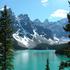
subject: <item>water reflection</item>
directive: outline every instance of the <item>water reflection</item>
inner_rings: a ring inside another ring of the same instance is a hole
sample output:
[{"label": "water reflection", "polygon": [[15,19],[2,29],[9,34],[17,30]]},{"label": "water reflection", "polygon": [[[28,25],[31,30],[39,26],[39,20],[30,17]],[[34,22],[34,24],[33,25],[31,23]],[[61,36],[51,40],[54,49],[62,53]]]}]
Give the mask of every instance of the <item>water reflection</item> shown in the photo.
[{"label": "water reflection", "polygon": [[22,60],[23,61],[26,63],[27,63],[29,59],[29,54],[27,50],[26,49],[24,52],[23,51],[21,55],[22,57],[21,56]]},{"label": "water reflection", "polygon": [[[58,56],[55,55],[55,51],[54,50],[50,51],[52,50],[19,50],[21,51],[16,51],[14,62],[14,70],[45,70],[46,66],[47,59],[48,57],[49,61],[50,70],[58,70],[59,68],[59,63],[60,65],[61,60],[67,60],[63,58],[65,57],[60,56],[62,57]],[[68,58],[67,59],[68,61]]]}]

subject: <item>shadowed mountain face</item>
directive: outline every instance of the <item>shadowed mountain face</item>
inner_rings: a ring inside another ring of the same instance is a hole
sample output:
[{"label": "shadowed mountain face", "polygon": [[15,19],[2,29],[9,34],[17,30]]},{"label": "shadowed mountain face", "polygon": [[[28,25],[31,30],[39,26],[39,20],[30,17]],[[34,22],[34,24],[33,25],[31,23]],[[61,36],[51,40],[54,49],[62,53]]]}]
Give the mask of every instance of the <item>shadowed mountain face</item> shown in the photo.
[{"label": "shadowed mountain face", "polygon": [[38,20],[34,21],[34,24],[38,26],[41,26],[48,29],[52,31],[52,33],[56,35],[56,36],[60,38],[61,37],[66,35],[64,34],[67,34],[67,32],[64,32],[66,31],[62,28],[67,24],[68,20],[66,18],[62,19],[56,22],[49,22],[47,18],[44,22],[41,22],[41,21],[37,19]]},{"label": "shadowed mountain face", "polygon": [[33,30],[37,30],[35,31],[40,35],[42,35],[47,38],[53,38],[53,35],[55,35],[60,38],[60,37],[65,36],[66,33],[63,28],[67,23],[67,19],[65,18],[66,19],[62,19],[56,22],[49,22],[47,18],[44,22],[42,22],[38,19],[36,19],[33,21],[29,18],[28,14],[23,14],[25,15],[21,14],[19,16],[15,17],[14,13],[10,10],[12,9],[10,9],[8,10],[11,15],[12,22],[12,26],[14,30],[14,32],[18,31],[19,29],[19,35],[23,36],[24,38],[24,34],[25,35],[30,38],[32,38],[31,34],[35,34],[33,32]]},{"label": "shadowed mountain face", "polygon": [[[25,35],[30,38],[32,38],[32,34],[34,34],[33,31],[34,30],[40,35],[42,35],[47,38],[53,38],[53,34],[51,30],[46,27],[43,26],[38,24],[42,23],[41,22],[37,20],[33,21],[31,21],[27,14],[22,15],[24,14],[20,14],[17,18],[18,18],[17,22],[18,21],[20,25],[19,26],[21,27],[19,31],[20,32],[19,35],[23,36],[24,35]],[[23,35],[21,35],[21,34],[22,34]]]},{"label": "shadowed mountain face", "polygon": [[[66,18],[58,21],[56,22],[49,22],[47,19],[43,22],[42,23],[39,19],[35,19],[33,22],[29,17],[28,14],[23,14],[25,15],[21,14],[20,15],[16,17],[12,11],[10,10],[12,9],[8,9],[9,14],[10,12],[12,23],[12,27],[14,31],[14,33],[18,32],[20,34],[18,35],[24,38],[28,37],[27,38],[31,39],[38,41],[40,41],[37,39],[39,38],[36,38],[37,37],[39,37],[40,40],[42,40],[41,43],[43,40],[43,38],[49,39],[53,39],[54,35],[57,35],[55,36],[60,38],[64,36],[66,35],[64,34],[68,34],[64,31],[63,27],[67,24],[67,19]],[[35,37],[33,36],[34,34],[34,29],[35,31],[35,32],[37,35],[35,38],[32,37]],[[42,39],[40,39],[41,36]],[[32,40],[30,41],[34,42]],[[1,15],[1,14],[0,13],[0,15]],[[37,43],[37,42],[36,41],[36,43]],[[24,36],[25,36],[25,37],[24,37]]]},{"label": "shadowed mountain face", "polygon": [[53,34],[57,34],[55,35],[60,38],[61,37],[66,35],[68,33],[66,32],[65,31],[63,28],[67,23],[68,22],[67,19],[62,19],[56,22],[51,22],[47,25],[46,25],[49,30],[50,28],[53,33]]},{"label": "shadowed mountain face", "polygon": [[33,20],[35,21],[31,21],[27,14],[22,15],[24,14],[19,15],[18,17],[20,24],[25,31],[23,31],[27,34],[26,35],[34,34],[33,33],[34,28],[38,34],[41,35],[42,35],[47,38],[53,38],[54,33],[58,38],[59,36],[59,38],[65,35],[66,33],[63,28],[67,23],[67,19],[63,19],[56,22],[49,22],[47,19],[43,22],[42,22],[38,19]]},{"label": "shadowed mountain face", "polygon": [[33,26],[32,22],[28,16],[27,14],[22,15],[22,14],[18,16],[19,21],[22,27],[27,33],[32,34],[33,34]]}]

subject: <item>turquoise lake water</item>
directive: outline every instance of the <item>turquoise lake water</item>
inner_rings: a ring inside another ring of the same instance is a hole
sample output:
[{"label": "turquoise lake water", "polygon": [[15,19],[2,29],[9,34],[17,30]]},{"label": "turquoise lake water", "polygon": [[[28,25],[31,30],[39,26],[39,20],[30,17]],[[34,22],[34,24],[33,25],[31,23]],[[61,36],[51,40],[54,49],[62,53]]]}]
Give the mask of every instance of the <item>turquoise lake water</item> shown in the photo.
[{"label": "turquoise lake water", "polygon": [[[50,70],[59,70],[59,66],[61,61],[63,61],[70,60],[70,58],[68,58],[64,56],[60,56],[55,54],[55,50],[18,50],[20,51],[16,51],[14,61],[14,70],[46,70],[47,60],[48,58],[49,60],[49,64]],[[63,70],[70,70],[70,68],[66,68]]]}]

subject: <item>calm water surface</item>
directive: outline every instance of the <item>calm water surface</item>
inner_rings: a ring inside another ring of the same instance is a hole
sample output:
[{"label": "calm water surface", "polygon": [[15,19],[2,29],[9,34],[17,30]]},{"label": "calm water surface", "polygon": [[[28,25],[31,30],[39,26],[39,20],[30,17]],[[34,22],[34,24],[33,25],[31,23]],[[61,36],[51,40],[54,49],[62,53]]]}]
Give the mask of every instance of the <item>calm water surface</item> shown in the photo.
[{"label": "calm water surface", "polygon": [[[66,58],[65,56],[59,56],[55,55],[55,50],[18,50],[20,51],[16,51],[14,61],[14,70],[45,70],[46,69],[47,59],[48,57],[49,61],[50,70],[59,70],[59,65],[61,61],[65,61],[70,59],[70,58]],[[70,70],[70,68],[66,68],[63,70]]]}]

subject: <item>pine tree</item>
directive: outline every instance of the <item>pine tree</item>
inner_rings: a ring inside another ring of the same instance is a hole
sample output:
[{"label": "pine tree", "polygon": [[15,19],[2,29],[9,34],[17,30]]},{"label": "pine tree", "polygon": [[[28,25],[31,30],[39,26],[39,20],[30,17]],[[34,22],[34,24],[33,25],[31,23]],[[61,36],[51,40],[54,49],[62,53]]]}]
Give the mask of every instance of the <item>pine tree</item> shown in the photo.
[{"label": "pine tree", "polygon": [[[65,31],[70,32],[70,11],[67,15],[68,23],[64,28]],[[70,2],[68,0],[69,6],[70,8]],[[70,34],[68,36],[70,39]],[[70,45],[70,42],[69,43]]]},{"label": "pine tree", "polygon": [[47,58],[47,61],[46,70],[50,70],[49,65],[49,60]]},{"label": "pine tree", "polygon": [[6,5],[5,4],[4,9],[5,10],[1,11],[0,24],[0,70],[12,70],[13,66],[12,63],[13,59],[12,61],[13,57],[13,46],[12,37],[12,33],[11,22],[12,24],[11,20],[10,15],[7,9]]}]

